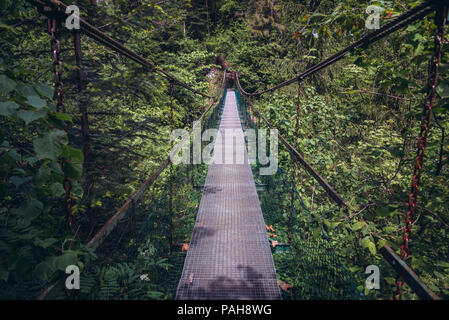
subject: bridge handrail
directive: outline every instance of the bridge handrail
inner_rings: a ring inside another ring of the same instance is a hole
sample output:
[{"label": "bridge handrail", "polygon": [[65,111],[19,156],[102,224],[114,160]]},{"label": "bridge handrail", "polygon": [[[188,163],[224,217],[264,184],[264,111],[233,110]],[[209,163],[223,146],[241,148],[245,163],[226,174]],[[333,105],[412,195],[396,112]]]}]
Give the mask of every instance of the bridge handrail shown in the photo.
[{"label": "bridge handrail", "polygon": [[[117,224],[128,212],[132,206],[133,202],[137,201],[159,176],[168,165],[172,156],[177,154],[182,147],[190,138],[193,132],[194,128],[191,128],[190,130],[174,148],[170,153],[170,154],[150,175],[122,206],[116,212],[94,236],[88,243],[87,246],[92,248],[95,250],[104,240]],[[203,122],[206,115],[218,101],[214,100],[207,108],[197,121]],[[223,73],[223,78],[220,93],[223,90],[225,82],[225,73]]]},{"label": "bridge handrail", "polygon": [[[299,161],[305,168],[316,180],[325,190],[329,196],[335,203],[341,207],[346,206],[346,203],[340,194],[334,190],[324,178],[313,168],[295,148],[278,132],[277,133],[278,137],[295,159],[296,157]],[[253,106],[250,106],[255,113],[267,124],[269,128],[274,129],[273,125]],[[237,73],[235,78],[237,87],[240,92],[243,90],[240,83],[238,73]]]},{"label": "bridge handrail", "polygon": [[274,91],[296,82],[301,82],[306,78],[343,58],[346,54],[357,48],[361,48],[369,45],[381,39],[395,31],[433,12],[442,2],[442,0],[427,0],[397,17],[377,30],[370,33],[328,58],[318,63],[301,73],[270,88],[257,92],[249,93],[242,88],[241,91],[244,96],[260,96],[266,93]]},{"label": "bridge handrail", "polygon": [[[189,131],[173,149],[170,154],[150,175],[117,211],[112,216],[91,239],[86,245],[95,251],[107,237],[112,232],[119,222],[121,220],[128,214],[133,205],[156,180],[169,164],[172,155],[176,154],[182,147],[186,141],[189,141],[194,129],[193,126]],[[219,95],[216,97],[209,105],[197,121],[201,121],[202,123],[209,111],[213,109],[218,107],[218,99]],[[58,280],[47,287],[38,298],[38,300],[44,300],[53,289],[57,286],[60,281]],[[222,83],[218,92],[223,92],[224,86],[225,86],[226,72],[223,72],[223,78]]]},{"label": "bridge handrail", "polygon": [[[194,93],[207,98],[215,98],[218,96],[211,96],[193,88],[189,85],[163,69],[144,58],[125,46],[121,43],[113,38],[107,35],[81,17],[79,17],[81,31],[91,38],[99,42],[105,46],[127,57],[141,65],[157,72],[161,74],[174,83]],[[57,5],[54,1],[32,0],[25,0],[29,3],[35,6],[39,12],[50,18],[56,18],[60,21],[64,21],[70,15],[65,13],[67,5],[60,1],[57,1]]]}]

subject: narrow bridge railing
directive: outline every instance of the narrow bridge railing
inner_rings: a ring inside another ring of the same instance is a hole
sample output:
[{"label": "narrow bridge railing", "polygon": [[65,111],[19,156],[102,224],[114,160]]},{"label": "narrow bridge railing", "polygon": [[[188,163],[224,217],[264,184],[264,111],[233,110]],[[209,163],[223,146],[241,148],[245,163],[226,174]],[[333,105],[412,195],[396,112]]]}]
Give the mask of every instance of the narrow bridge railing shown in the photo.
[{"label": "narrow bridge railing", "polygon": [[[322,230],[317,234],[313,235],[305,229],[304,216],[313,217],[313,212],[302,197],[291,173],[282,166],[283,161],[279,161],[277,173],[273,175],[260,175],[260,162],[253,164],[253,174],[256,180],[264,185],[264,189],[259,194],[262,210],[267,225],[276,225],[275,229],[279,229],[282,225],[288,224],[288,237],[284,243],[279,240],[278,235],[273,239],[275,231],[268,233],[269,238],[274,256],[276,271],[281,279],[291,279],[295,282],[290,290],[283,291],[283,298],[287,300],[291,299],[306,300],[366,300],[365,296],[356,286],[350,273],[345,267],[336,253],[331,238]],[[257,137],[260,129],[264,130],[263,125],[273,128],[260,117],[253,114],[237,88],[236,92],[238,105],[242,121],[246,129],[254,129]],[[339,208],[330,208],[330,213]],[[288,253],[284,252],[285,248],[289,248]],[[294,158],[294,153],[290,153],[291,158]],[[295,266],[294,270],[291,266]]]},{"label": "narrow bridge railing", "polygon": [[[210,102],[196,123],[200,126],[213,124],[217,119],[219,108],[223,101],[223,90],[225,86],[226,75],[224,71],[221,84],[215,95],[209,95],[194,88],[128,48],[115,39],[107,35],[81,17],[78,17],[80,22],[80,31],[89,37],[110,49],[127,57],[152,72],[157,72],[166,78],[170,87],[170,98],[171,104],[170,123],[171,131],[173,131],[173,110],[174,86],[179,86],[186,89],[195,95],[195,100],[197,95],[209,99]],[[171,156],[177,153],[183,146],[190,141],[194,127],[189,131],[175,147],[172,143],[170,153],[128,199],[96,233],[86,245],[95,251],[124,218],[134,211],[136,204],[145,193],[148,188],[154,184],[166,168],[170,166],[170,173],[173,172]],[[55,71],[57,79],[55,86],[55,94],[58,98],[58,108],[63,107],[62,111],[66,112],[63,101],[62,86],[62,63],[60,58],[61,48],[59,39],[62,29],[62,23],[70,16],[66,12],[67,5],[60,1],[42,0],[26,0],[31,4],[35,6],[37,10],[48,18],[47,25],[52,38],[52,52],[55,59],[54,64],[60,68]],[[72,201],[70,194],[70,179],[64,177],[68,185],[66,189],[67,196],[70,200],[68,208],[70,217],[70,226],[72,226],[73,216],[71,211]],[[55,282],[45,289],[38,299],[44,299],[60,282]],[[87,118],[81,122],[81,132],[88,132],[88,125]],[[79,52],[75,42],[75,55],[79,61]]]},{"label": "narrow bridge railing", "polygon": [[[251,102],[246,102],[252,97],[259,97],[268,92],[272,93],[281,88],[294,83],[298,83],[298,111],[300,104],[300,89],[304,79],[342,59],[348,53],[357,49],[364,50],[370,45],[397,30],[436,11],[435,22],[437,26],[435,33],[435,51],[431,59],[426,100],[421,123],[421,131],[418,140],[418,150],[415,162],[415,169],[412,181],[412,190],[409,200],[409,207],[406,217],[406,225],[404,229],[404,244],[401,248],[401,256],[396,255],[386,244],[380,251],[385,259],[390,263],[398,274],[397,282],[398,298],[401,299],[402,295],[401,289],[405,281],[421,299],[439,299],[419,278],[407,265],[405,261],[409,254],[408,244],[411,233],[412,224],[417,198],[425,147],[429,130],[431,112],[434,102],[435,89],[437,85],[437,74],[441,56],[442,44],[444,40],[444,29],[447,17],[447,3],[440,0],[427,0],[396,18],[379,29],[366,35],[361,39],[348,46],[330,57],[314,65],[296,76],[267,89],[257,92],[250,93],[244,90],[239,79],[239,73],[235,72],[234,77],[238,89],[246,104],[248,103],[252,116],[259,117],[270,129],[274,127],[267,120],[254,106]],[[347,207],[346,202],[310,165],[304,158],[282,135],[278,134],[281,141],[292,156],[294,162],[298,161],[325,190],[330,198],[340,207]],[[296,139],[298,139],[299,113],[297,111],[296,126]]]},{"label": "narrow bridge railing", "polygon": [[[444,38],[443,30],[446,23],[447,13],[447,2],[442,0],[427,0],[392,21],[374,32],[370,33],[351,45],[294,77],[260,92],[248,93],[242,87],[237,73],[235,77],[239,92],[249,106],[252,116],[257,116],[269,126],[273,127],[261,113],[246,99],[252,97],[259,97],[266,93],[275,91],[283,87],[298,82],[299,89],[304,79],[342,59],[348,53],[357,49],[362,49],[401,28],[436,11],[436,23],[438,27],[435,36],[435,52],[431,62],[431,70],[429,70],[429,85],[420,136],[418,140],[418,155],[415,162],[415,170],[406,222],[404,230],[404,244],[399,258],[387,245],[381,252],[400,275],[398,279],[398,290],[399,294],[404,280],[422,299],[437,299],[436,295],[409,269],[404,261],[409,254],[408,243],[411,232],[411,225],[410,218],[414,213],[425,146],[429,129],[430,115],[434,100],[434,94],[437,83],[437,73],[441,55],[441,45]],[[179,86],[188,90],[194,94],[213,100],[200,118],[201,123],[211,113],[217,116],[215,105],[221,105],[218,101],[225,82],[225,77],[223,77],[223,86],[212,96],[196,89],[136,53],[90,24],[80,16],[81,32],[112,50],[125,56],[151,71],[162,75],[168,80],[170,87],[171,114],[170,121],[170,126],[173,130],[173,98],[174,86]],[[58,79],[55,85],[55,94],[58,98],[58,107],[65,108],[62,98],[62,70],[60,57],[61,49],[58,37],[61,31],[60,25],[69,16],[65,13],[66,5],[60,1],[26,0],[31,4],[35,6],[41,14],[47,16],[49,31],[52,36],[52,48],[55,66],[60,68],[55,72]],[[136,202],[157,179],[166,168],[170,166],[170,173],[174,173],[168,156],[88,243],[89,247],[95,250],[116,227],[120,221],[132,211]],[[330,198],[340,207],[346,207],[346,203],[342,196],[336,191],[329,184],[304,158],[291,143],[286,140],[283,136],[279,135],[280,140],[295,160],[299,162],[325,190]],[[192,129],[175,148],[172,144],[171,153],[179,151],[183,144],[190,140]],[[70,195],[70,179],[64,177],[67,200],[73,201]],[[39,298],[44,298],[57,284],[53,284],[45,290]],[[81,131],[85,133],[87,123],[83,121]],[[174,187],[170,187],[171,195]],[[415,182],[416,177],[418,182],[418,186]],[[67,208],[71,210],[70,204]]]}]

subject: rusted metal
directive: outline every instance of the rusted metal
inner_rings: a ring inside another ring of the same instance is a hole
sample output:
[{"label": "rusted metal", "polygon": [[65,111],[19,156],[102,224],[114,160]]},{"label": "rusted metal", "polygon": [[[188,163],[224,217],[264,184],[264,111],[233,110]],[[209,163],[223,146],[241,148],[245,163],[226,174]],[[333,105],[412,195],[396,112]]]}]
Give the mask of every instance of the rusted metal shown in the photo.
[{"label": "rusted metal", "polygon": [[[419,136],[417,142],[417,152],[414,163],[414,170],[411,185],[411,192],[408,201],[408,206],[405,218],[405,227],[403,233],[403,244],[401,247],[401,259],[406,260],[410,254],[409,243],[412,233],[412,225],[415,218],[415,208],[417,204],[419,188],[421,180],[421,174],[424,161],[424,157],[428,134],[429,134],[433,106],[435,101],[435,91],[438,84],[438,71],[441,60],[442,48],[444,40],[444,28],[446,24],[447,14],[447,5],[436,11],[435,22],[437,26],[434,38],[434,51],[429,63],[427,83],[427,92],[421,122]],[[396,282],[397,288],[397,299],[402,299],[402,293],[401,289],[404,283],[404,279],[398,278]]]},{"label": "rusted metal", "polygon": [[[237,139],[234,149],[232,141],[224,142],[219,139],[215,142],[214,150],[226,150],[231,143],[231,156],[236,158],[237,150],[244,150],[244,160],[242,164],[234,163],[221,163],[216,151],[213,156],[217,161],[213,161],[209,167],[204,189],[183,269],[177,290],[176,299],[186,300],[195,299],[261,299],[268,300],[281,298],[276,278],[275,267],[266,233],[264,220],[255,186],[254,179],[249,162],[244,140]],[[242,127],[237,108],[234,91],[228,91],[225,106],[223,110],[219,130],[222,134],[227,129],[242,131]],[[219,152],[222,156],[225,151]]]},{"label": "rusted metal", "polygon": [[404,13],[383,26],[379,29],[370,33],[332,56],[320,62],[303,72],[270,88],[257,92],[251,93],[247,92],[242,89],[242,94],[249,96],[259,96],[266,93],[274,91],[286,86],[302,80],[338,61],[344,57],[350,52],[358,48],[364,48],[373,43],[385,37],[395,31],[431,13],[444,1],[440,0],[427,0]]},{"label": "rusted metal", "polygon": [[[197,90],[192,87],[166,71],[155,65],[106,34],[90,24],[81,17],[79,17],[80,25],[80,30],[88,36],[101,43],[107,47],[124,55],[141,65],[161,74],[176,84],[185,88],[190,91],[205,97],[211,98],[215,98]],[[59,19],[64,19],[68,17],[68,14],[65,14],[65,10],[68,6],[59,0],[57,6],[53,1],[29,0],[25,0],[36,7],[38,11],[47,16],[51,16],[58,15]],[[58,6],[64,10],[57,11]]]},{"label": "rusted metal", "polygon": [[[407,265],[389,246],[385,245],[380,251],[385,258],[393,265],[390,261],[394,261],[395,266],[400,266],[400,272],[395,268],[396,271],[402,276],[404,281],[415,291],[420,298],[425,299],[428,297],[433,299],[438,298],[416,275]],[[317,172],[308,164],[298,152],[298,151],[289,144],[283,136],[278,133],[279,138],[292,154],[296,156],[301,163],[306,169],[323,187],[331,198],[337,203],[341,203],[341,206],[346,206],[346,204],[342,197],[331,188],[325,180],[321,178]],[[252,106],[251,105],[251,110],[259,115],[262,120],[271,128],[274,128],[261,113]],[[236,75],[236,83],[239,91],[241,88],[237,72]]]},{"label": "rusted metal", "polygon": [[[47,28],[51,38],[51,47],[53,62],[52,66],[55,77],[54,92],[54,98],[56,101],[56,111],[66,113],[66,107],[64,103],[64,90],[62,78],[62,71],[63,73],[62,62],[60,57],[61,49],[60,41],[58,37],[60,34],[60,24],[61,22],[54,13],[53,17],[47,19]],[[67,159],[61,156],[60,161],[61,169],[63,173],[63,188],[65,192],[65,206],[67,213],[68,224],[71,231],[74,233],[76,229],[73,224],[74,218],[72,207],[73,205],[73,198],[71,194],[72,182],[70,178],[66,175],[64,170]],[[64,121],[64,129],[67,134],[67,125]],[[56,7],[55,10],[60,11],[60,7]]]},{"label": "rusted metal", "polygon": [[[346,203],[340,194],[337,193],[328,183],[303,157],[279,132],[277,134],[282,143],[286,146],[289,152],[291,153],[292,157],[296,158],[305,168],[317,181],[325,190],[329,196],[335,203],[341,207],[346,206]],[[252,106],[252,110],[254,110],[261,119],[266,123],[269,128],[274,129],[270,122],[256,109]],[[240,84],[237,76],[237,85],[240,89]]]},{"label": "rusted metal", "polygon": [[[167,167],[170,161],[171,156],[177,154],[178,152],[187,141],[190,141],[190,138],[193,132],[193,127],[174,148],[173,146],[170,154],[159,166],[147,179],[139,188],[138,190],[134,192],[121,208],[119,208],[116,212],[100,230],[96,234],[88,243],[88,246],[94,249],[97,249],[107,236],[115,227],[122,218],[127,214],[131,207],[132,201],[137,201],[159,176],[163,170]],[[216,102],[215,101],[209,105],[205,111],[198,120],[202,123],[206,116],[212,108]],[[224,79],[223,77],[222,88],[223,88]]]},{"label": "rusted metal", "polygon": [[387,261],[395,270],[410,287],[419,297],[420,299],[427,300],[439,300],[439,297],[429,288],[425,285],[422,281],[406,263],[387,245],[384,245],[380,250],[380,252]]}]

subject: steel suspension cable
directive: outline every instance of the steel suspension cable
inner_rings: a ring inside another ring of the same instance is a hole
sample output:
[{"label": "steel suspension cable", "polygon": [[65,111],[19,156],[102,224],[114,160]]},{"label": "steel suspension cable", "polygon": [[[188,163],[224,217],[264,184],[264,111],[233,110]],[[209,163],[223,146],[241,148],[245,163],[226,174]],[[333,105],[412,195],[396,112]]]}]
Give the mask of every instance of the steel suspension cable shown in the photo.
[{"label": "steel suspension cable", "polygon": [[303,80],[308,77],[345,57],[347,53],[351,52],[357,48],[361,48],[369,45],[383,38],[397,30],[412,23],[413,22],[433,12],[444,1],[440,0],[428,0],[423,2],[419,5],[409,10],[383,26],[379,29],[372,32],[328,58],[320,62],[301,73],[272,87],[258,92],[250,93],[242,89],[242,94],[249,96],[259,96],[268,92],[277,90],[281,88],[294,83],[299,80]]},{"label": "steel suspension cable", "polygon": [[[417,142],[417,153],[414,162],[414,168],[411,185],[411,192],[408,201],[408,207],[405,218],[405,227],[403,231],[403,244],[401,247],[401,259],[406,260],[410,254],[409,242],[412,235],[412,227],[415,216],[415,209],[417,205],[419,188],[421,180],[421,175],[424,162],[424,155],[428,136],[430,129],[432,110],[435,100],[435,91],[438,84],[438,71],[441,60],[443,41],[444,43],[444,30],[447,20],[447,5],[441,11],[437,11],[435,21],[437,27],[434,38],[434,51],[429,63],[427,83],[427,91],[421,120],[419,136]],[[404,278],[398,277],[396,282],[397,288],[397,299],[402,299],[402,287],[404,284]]]},{"label": "steel suspension cable", "polygon": [[[173,75],[150,62],[125,46],[118,41],[102,32],[79,16],[80,26],[80,30],[88,36],[101,43],[107,47],[126,56],[132,60],[143,66],[159,73],[166,77],[167,79],[188,90],[204,97],[212,98],[212,96],[199,91],[193,88]],[[60,1],[55,2],[54,0],[49,1],[37,0],[25,0],[36,7],[39,12],[58,21],[63,21],[69,16],[65,12],[67,5]],[[62,8],[64,10],[58,10],[58,8]]]},{"label": "steel suspension cable", "polygon": [[[438,300],[439,298],[432,291],[413,271],[389,246],[385,244],[379,251],[395,270],[414,291],[421,299],[427,299]],[[278,136],[282,142],[293,156],[297,157],[299,161],[305,168],[326,191],[333,201],[337,203],[340,207],[347,206],[344,200],[303,158],[295,148],[290,144],[287,141],[283,136],[278,133]],[[258,110],[251,106],[251,110],[256,114],[271,128],[274,128],[271,124]],[[238,74],[236,74],[236,84],[239,92],[241,95],[241,86],[238,78]]]},{"label": "steel suspension cable", "polygon": [[[194,130],[193,126],[190,130],[175,147],[171,149],[169,156],[162,162],[159,165],[139,187],[127,200],[98,231],[86,245],[94,251],[98,248],[119,223],[132,209],[135,203],[156,180],[169,164],[172,155],[177,154],[181,148],[190,138]],[[47,287],[37,299],[42,300],[46,299],[47,295],[57,286],[60,281],[58,280]],[[205,109],[205,110],[197,121],[202,122],[217,101],[215,98]],[[225,74],[224,72],[222,82],[220,88],[218,88],[218,92],[222,92],[225,86]]]},{"label": "steel suspension cable", "polygon": [[[318,182],[325,190],[331,199],[337,204],[341,207],[346,206],[346,203],[342,196],[333,189],[329,184],[304,158],[279,132],[277,134],[282,143],[285,145],[294,158],[296,158],[306,169]],[[270,129],[274,129],[273,125],[252,105],[251,108],[266,124]],[[238,75],[237,73],[235,78],[238,90],[240,91],[242,90]]]}]

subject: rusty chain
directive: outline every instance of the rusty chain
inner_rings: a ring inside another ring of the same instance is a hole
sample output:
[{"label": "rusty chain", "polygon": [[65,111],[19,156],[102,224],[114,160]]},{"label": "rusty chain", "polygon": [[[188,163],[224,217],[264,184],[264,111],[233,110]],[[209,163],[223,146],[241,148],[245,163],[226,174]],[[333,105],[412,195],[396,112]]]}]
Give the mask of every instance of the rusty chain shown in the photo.
[{"label": "rusty chain", "polygon": [[[62,78],[62,74],[63,70],[62,66],[62,62],[60,57],[61,49],[60,41],[58,37],[60,33],[60,29],[58,27],[59,21],[56,17],[47,19],[47,27],[48,31],[51,36],[51,47],[53,62],[52,64],[55,77],[54,92],[54,99],[57,101],[56,106],[56,111],[66,113],[66,107],[63,99],[64,95],[64,90]],[[72,208],[73,206],[73,198],[71,193],[72,185],[72,181],[64,172],[65,165],[68,160],[64,157],[60,157],[60,163],[61,169],[64,174],[63,179],[63,186],[65,193],[65,205],[67,213],[70,230],[75,233],[75,229],[73,225],[74,216]],[[67,133],[67,126],[64,122],[64,129]]]},{"label": "rusty chain", "polygon": [[[434,38],[434,52],[429,62],[427,84],[427,92],[425,100],[425,104],[421,120],[419,136],[417,142],[417,153],[414,162],[414,170],[411,185],[411,192],[408,201],[408,207],[405,219],[405,227],[403,233],[403,244],[401,247],[401,257],[404,261],[409,257],[410,253],[409,243],[412,235],[412,225],[415,218],[415,209],[417,204],[419,187],[420,186],[422,169],[424,161],[424,155],[430,128],[432,110],[435,100],[435,92],[438,81],[438,70],[441,59],[442,47],[444,40],[444,28],[446,24],[447,14],[447,7],[443,7],[441,11],[437,9],[435,20],[437,27]],[[404,284],[404,279],[399,276],[396,281],[397,291],[394,299],[402,300],[402,288]]]}]

